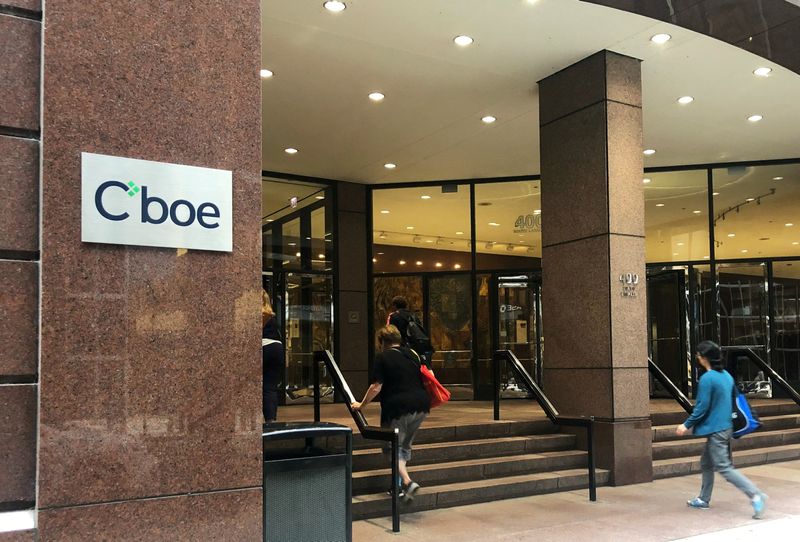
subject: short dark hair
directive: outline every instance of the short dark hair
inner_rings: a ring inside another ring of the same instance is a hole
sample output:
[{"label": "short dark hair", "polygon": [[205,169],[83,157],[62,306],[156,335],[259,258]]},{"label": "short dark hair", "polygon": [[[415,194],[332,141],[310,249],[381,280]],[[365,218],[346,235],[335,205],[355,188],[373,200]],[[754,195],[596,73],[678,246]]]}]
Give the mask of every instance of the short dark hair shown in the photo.
[{"label": "short dark hair", "polygon": [[697,353],[709,360],[710,365],[713,370],[721,371],[725,368],[725,364],[720,346],[713,341],[705,340],[698,344],[696,349]]},{"label": "short dark hair", "polygon": [[399,310],[402,309],[407,309],[408,307],[408,303],[406,299],[402,296],[395,296],[392,300],[391,304],[395,308]]}]

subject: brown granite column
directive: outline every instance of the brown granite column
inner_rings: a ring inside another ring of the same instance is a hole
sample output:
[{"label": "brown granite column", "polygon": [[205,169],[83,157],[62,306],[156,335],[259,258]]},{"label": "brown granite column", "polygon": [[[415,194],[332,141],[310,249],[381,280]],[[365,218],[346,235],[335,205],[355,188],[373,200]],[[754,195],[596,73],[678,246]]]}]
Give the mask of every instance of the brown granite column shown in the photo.
[{"label": "brown granite column", "polygon": [[[98,0],[47,0],[44,17],[41,321],[41,380],[38,501],[40,541],[133,540],[261,540],[260,203],[261,199],[260,4],[259,0],[170,2],[122,0],[111,3]],[[218,252],[82,243],[81,238],[81,151],[233,171],[233,252]]]},{"label": "brown granite column", "polygon": [[[41,28],[41,0],[0,0],[0,512],[34,509],[36,496],[36,447],[38,386],[39,304],[39,188]],[[0,533],[0,542],[17,542],[34,539],[35,531]]]},{"label": "brown granite column", "polygon": [[337,231],[337,294],[336,316],[338,339],[337,343],[339,350],[336,357],[355,397],[360,400],[368,384],[368,369],[369,349],[375,347],[369,337],[369,323],[368,290],[371,286],[368,282],[367,244],[371,238],[367,229],[368,223],[366,199],[367,191],[366,185],[339,181],[336,186],[338,211],[335,219]]},{"label": "brown granite column", "polygon": [[[545,389],[562,413],[597,417],[598,466],[611,469],[615,485],[642,482],[652,480],[652,459],[648,393],[644,229],[641,87],[640,61],[603,50],[539,82],[543,229],[543,331],[546,342],[544,368]],[[620,275],[637,274],[641,282],[633,290],[636,296],[624,295]]]}]

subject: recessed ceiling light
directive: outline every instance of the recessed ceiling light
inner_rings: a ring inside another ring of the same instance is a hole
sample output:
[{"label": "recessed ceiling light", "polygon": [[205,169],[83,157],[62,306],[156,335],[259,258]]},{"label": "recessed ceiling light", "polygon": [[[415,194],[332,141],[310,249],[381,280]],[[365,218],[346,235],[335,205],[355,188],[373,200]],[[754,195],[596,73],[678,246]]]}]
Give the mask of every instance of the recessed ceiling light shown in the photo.
[{"label": "recessed ceiling light", "polygon": [[703,256],[703,259],[709,259],[710,257],[706,255],[707,256]]},{"label": "recessed ceiling light", "polygon": [[678,244],[677,242],[677,246],[684,246],[684,243],[683,242],[679,242]]},{"label": "recessed ceiling light", "polygon": [[786,228],[787,227],[791,227],[795,225],[792,223],[785,223]]},{"label": "recessed ceiling light", "polygon": [[432,244],[435,241],[432,239],[428,239],[424,242]]},{"label": "recessed ceiling light", "polygon": [[325,259],[325,254],[318,254],[318,258],[321,259]]},{"label": "recessed ceiling light", "polygon": [[755,122],[761,121],[763,118],[763,116],[758,114],[756,114],[748,117],[747,120],[754,123]]},{"label": "recessed ceiling light", "polygon": [[784,179],[784,177],[780,176],[775,176],[777,177],[773,177],[774,182],[775,181],[779,181]]},{"label": "recessed ceiling light", "polygon": [[643,154],[648,156],[652,155],[656,153],[656,150],[654,149],[647,149],[643,151]]},{"label": "recessed ceiling light", "polygon": [[426,200],[432,199],[430,195],[423,195],[422,194],[421,199]]},{"label": "recessed ceiling light", "polygon": [[316,196],[315,195],[315,199],[320,200],[324,200],[325,198],[324,196],[320,195]]},{"label": "recessed ceiling light", "polygon": [[274,74],[271,70],[267,69],[262,69],[261,68],[260,73],[261,78],[271,78]]},{"label": "recessed ceiling light", "polygon": [[374,258],[372,259],[373,263],[377,263],[378,259],[377,261],[377,258]]},{"label": "recessed ceiling light", "polygon": [[656,207],[663,207],[666,205],[663,203],[658,203],[657,202]]},{"label": "recessed ceiling light", "polygon": [[482,122],[489,124],[493,123],[497,120],[496,117],[489,115],[482,117]]},{"label": "recessed ceiling light", "polygon": [[464,47],[470,45],[474,42],[474,39],[469,36],[464,35],[460,35],[455,37],[453,41],[458,45]]},{"label": "recessed ceiling light", "polygon": [[399,265],[405,265],[406,263],[406,261],[404,260],[400,260],[399,263]]},{"label": "recessed ceiling light", "polygon": [[742,253],[746,253],[749,251],[746,249],[742,249],[741,251]]},{"label": "recessed ceiling light", "polygon": [[753,74],[760,77],[765,77],[769,76],[772,70],[771,68],[767,67],[759,67],[753,71]]},{"label": "recessed ceiling light", "polygon": [[727,236],[731,238],[735,237],[737,235],[734,233],[729,233]]},{"label": "recessed ceiling light", "polygon": [[369,94],[368,97],[371,101],[378,102],[382,101],[385,97],[386,96],[382,93],[376,91]]},{"label": "recessed ceiling light", "polygon": [[680,253],[676,252],[672,254],[675,256],[678,256],[679,254]]},{"label": "recessed ceiling light", "polygon": [[691,96],[683,96],[679,98],[678,98],[677,102],[683,105],[689,104],[690,103],[694,101],[694,98]]},{"label": "recessed ceiling light", "polygon": [[800,245],[800,242],[796,241],[791,243],[793,244],[791,245]]},{"label": "recessed ceiling light", "polygon": [[295,154],[299,152],[298,149],[290,147],[288,148],[286,148],[285,151],[288,154]]},{"label": "recessed ceiling light", "polygon": [[414,228],[414,226],[406,226],[406,229],[409,230],[413,230]]},{"label": "recessed ceiling light", "polygon": [[671,35],[665,33],[662,33],[654,35],[649,39],[653,42],[657,44],[663,44],[667,42],[671,39]]},{"label": "recessed ceiling light", "polygon": [[462,231],[458,231],[454,233],[457,235],[462,235],[465,233]]},{"label": "recessed ceiling light", "polygon": [[295,242],[292,242],[288,243],[288,246],[296,246],[296,243]]},{"label": "recessed ceiling light", "polygon": [[327,0],[323,5],[325,9],[331,12],[338,13],[344,11],[346,8],[346,3],[336,0]]},{"label": "recessed ceiling light", "polygon": [[535,209],[533,213],[535,214],[533,215],[537,215],[542,213],[543,212],[539,209]]},{"label": "recessed ceiling light", "polygon": [[500,224],[495,222],[489,222],[488,225],[495,227],[500,226]]},{"label": "recessed ceiling light", "polygon": [[435,265],[438,268],[440,268],[444,265],[440,262],[436,262]]},{"label": "recessed ceiling light", "polygon": [[750,197],[752,198],[747,198],[746,201],[749,202],[755,201],[755,198]]},{"label": "recessed ceiling light", "polygon": [[417,266],[420,266],[424,263],[421,261],[417,261],[415,262]]},{"label": "recessed ceiling light", "polygon": [[389,214],[390,212],[389,210],[385,209],[384,209],[379,212],[382,214]]},{"label": "recessed ceiling light", "polygon": [[300,251],[299,253],[298,251],[296,254],[296,257],[300,257],[301,255]]},{"label": "recessed ceiling light", "polygon": [[460,269],[461,267],[461,265],[457,263],[457,264],[454,265],[454,269]]},{"label": "recessed ceiling light", "polygon": [[703,212],[700,210],[695,210],[694,209],[693,214],[700,214]]},{"label": "recessed ceiling light", "polygon": [[387,163],[383,166],[387,169],[394,169],[397,167],[396,164],[392,163]]},{"label": "recessed ceiling light", "polygon": [[713,192],[712,194],[713,196],[717,196],[721,193],[717,192]]},{"label": "recessed ceiling light", "polygon": [[644,178],[643,181],[644,184],[648,184],[651,183],[652,180],[649,178]]}]

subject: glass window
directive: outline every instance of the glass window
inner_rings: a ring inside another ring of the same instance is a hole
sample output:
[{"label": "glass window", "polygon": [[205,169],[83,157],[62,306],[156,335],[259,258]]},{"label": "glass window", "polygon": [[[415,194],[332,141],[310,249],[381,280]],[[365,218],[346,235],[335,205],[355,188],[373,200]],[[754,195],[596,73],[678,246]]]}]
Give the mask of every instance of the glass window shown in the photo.
[{"label": "glass window", "polygon": [[800,384],[800,260],[791,262],[777,262],[773,263],[774,311],[774,346],[772,350],[772,365],[785,379],[797,389]]},{"label": "glass window", "polygon": [[690,261],[709,259],[710,255],[709,248],[707,185],[707,170],[692,170],[688,171],[649,173],[644,176],[646,261],[650,263],[659,262]]},{"label": "glass window", "polygon": [[388,316],[392,311],[391,302],[395,296],[402,296],[406,298],[410,310],[416,313],[420,320],[424,322],[423,291],[423,282],[421,276],[385,276],[374,278],[373,283],[374,287],[373,294],[374,307],[373,316],[373,326],[376,331],[386,324]]},{"label": "glass window", "polygon": [[470,276],[465,274],[430,277],[428,281],[429,309],[429,331],[431,340],[436,351],[433,356],[432,365],[441,383],[449,388],[455,399],[472,399],[472,393],[472,285]]},{"label": "glass window", "polygon": [[301,236],[300,217],[287,222],[282,225],[282,250],[280,256],[283,263],[283,269],[288,269],[297,270],[301,269]]},{"label": "glass window", "polygon": [[800,164],[774,166],[736,167],[713,170],[716,255],[717,259],[791,256],[800,255],[800,168]]},{"label": "glass window", "polygon": [[325,206],[313,210],[310,214],[311,230],[310,239],[306,240],[310,243],[311,259],[311,268],[316,271],[331,271],[332,245],[331,239],[333,235],[326,226],[326,219]]},{"label": "glass window", "polygon": [[541,232],[542,224],[540,180],[525,180],[511,182],[480,184],[475,185],[475,216],[476,238],[475,242],[477,267],[486,270],[541,269]]},{"label": "glass window", "polygon": [[426,271],[443,271],[466,270],[471,269],[470,201],[469,186],[453,184],[392,189],[377,189],[373,191],[373,269],[375,273],[410,273]]}]

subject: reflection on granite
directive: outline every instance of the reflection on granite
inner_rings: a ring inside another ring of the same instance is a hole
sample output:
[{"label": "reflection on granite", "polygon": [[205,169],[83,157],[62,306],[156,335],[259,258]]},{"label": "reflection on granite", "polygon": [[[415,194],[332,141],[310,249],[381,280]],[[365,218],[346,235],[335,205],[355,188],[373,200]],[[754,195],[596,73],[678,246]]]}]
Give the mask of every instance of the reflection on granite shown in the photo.
[{"label": "reflection on granite", "polygon": [[133,541],[218,541],[254,542],[262,540],[262,502],[260,489],[245,490],[124,502],[54,510],[39,511],[39,538],[40,542]]},{"label": "reflection on granite", "polygon": [[800,42],[797,38],[797,30],[800,23],[800,5],[784,0],[582,0],[588,2],[631,12],[674,24],[732,44],[771,60],[800,74]]},{"label": "reflection on granite", "polygon": [[[124,2],[110,11],[98,0],[65,0],[49,3],[46,14],[44,130],[49,139],[43,149],[41,399],[39,503],[43,538],[97,540],[101,531],[115,541],[134,536],[160,540],[158,528],[197,534],[221,521],[247,526],[260,516],[256,497],[239,511],[238,497],[208,497],[53,511],[50,507],[256,486],[261,485],[260,222],[260,1],[239,2],[235,10],[216,0],[181,2]],[[80,192],[80,151],[233,170],[233,252],[223,253],[80,243],[80,198],[64,196]],[[127,531],[150,521],[141,533]],[[236,510],[225,516],[226,502]]]},{"label": "reflection on granite", "polygon": [[[13,377],[12,382],[30,382],[37,371],[38,297],[38,264],[34,262],[0,261],[0,344],[0,377]],[[22,381],[19,377],[27,377]]]},{"label": "reflection on granite", "polygon": [[39,125],[40,48],[41,32],[41,22],[0,14],[0,79],[0,126],[29,130],[39,130]]},{"label": "reflection on granite", "polygon": [[35,501],[36,455],[36,409],[37,387],[31,383],[26,385],[0,385],[0,506],[11,504],[16,508]]}]

